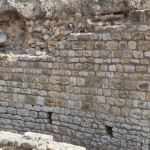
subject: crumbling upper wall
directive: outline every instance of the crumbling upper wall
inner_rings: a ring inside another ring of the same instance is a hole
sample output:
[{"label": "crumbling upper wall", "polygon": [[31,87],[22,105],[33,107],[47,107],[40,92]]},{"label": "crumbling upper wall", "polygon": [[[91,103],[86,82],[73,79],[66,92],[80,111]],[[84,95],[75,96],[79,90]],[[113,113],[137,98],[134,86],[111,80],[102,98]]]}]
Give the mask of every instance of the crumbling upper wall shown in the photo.
[{"label": "crumbling upper wall", "polygon": [[76,0],[31,0],[1,0],[0,5],[0,28],[1,32],[0,47],[0,53],[7,53],[22,54],[26,53],[32,55],[41,55],[45,54],[51,55],[51,52],[59,41],[64,41],[67,35],[71,33],[96,32],[102,26],[110,26],[126,24],[130,24],[133,20],[137,22],[136,14],[132,15],[134,10],[139,9],[143,9],[149,6],[149,1],[136,0],[84,0],[80,1]]},{"label": "crumbling upper wall", "polygon": [[1,0],[0,5],[0,9],[6,10],[7,9],[15,9],[26,18],[36,18],[37,16],[41,16],[41,12],[45,13],[46,12],[52,9],[55,10],[60,9],[69,10],[69,9],[81,11],[84,9],[86,9],[86,7],[83,7],[88,5],[88,7],[87,11],[85,10],[87,14],[88,14],[91,10],[93,14],[105,14],[119,12],[125,12],[130,9],[141,9],[148,8],[150,4],[149,5],[150,1],[148,0],[92,0],[94,1],[88,0],[79,0],[81,1],[75,0],[57,0],[59,1],[51,0],[31,0],[33,1],[27,0]]}]

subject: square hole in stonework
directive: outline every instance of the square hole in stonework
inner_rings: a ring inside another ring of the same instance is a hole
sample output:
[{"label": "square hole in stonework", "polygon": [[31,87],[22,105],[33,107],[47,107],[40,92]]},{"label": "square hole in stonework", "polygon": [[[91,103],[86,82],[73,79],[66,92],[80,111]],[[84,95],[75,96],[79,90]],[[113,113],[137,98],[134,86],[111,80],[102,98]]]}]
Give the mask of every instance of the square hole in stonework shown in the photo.
[{"label": "square hole in stonework", "polygon": [[50,124],[52,124],[52,112],[48,112],[48,119]]},{"label": "square hole in stonework", "polygon": [[113,138],[113,127],[107,126],[105,126],[107,134],[108,135],[112,138]]}]

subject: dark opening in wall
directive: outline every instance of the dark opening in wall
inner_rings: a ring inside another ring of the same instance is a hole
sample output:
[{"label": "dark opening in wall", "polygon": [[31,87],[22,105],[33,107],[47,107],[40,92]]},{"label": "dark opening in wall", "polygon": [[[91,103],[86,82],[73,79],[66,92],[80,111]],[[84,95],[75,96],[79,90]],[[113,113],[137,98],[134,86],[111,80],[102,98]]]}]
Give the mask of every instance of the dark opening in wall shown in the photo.
[{"label": "dark opening in wall", "polygon": [[48,119],[50,124],[52,124],[52,112],[48,112]]},{"label": "dark opening in wall", "polygon": [[106,127],[107,134],[110,135],[111,138],[113,138],[113,127],[108,126],[104,126]]}]

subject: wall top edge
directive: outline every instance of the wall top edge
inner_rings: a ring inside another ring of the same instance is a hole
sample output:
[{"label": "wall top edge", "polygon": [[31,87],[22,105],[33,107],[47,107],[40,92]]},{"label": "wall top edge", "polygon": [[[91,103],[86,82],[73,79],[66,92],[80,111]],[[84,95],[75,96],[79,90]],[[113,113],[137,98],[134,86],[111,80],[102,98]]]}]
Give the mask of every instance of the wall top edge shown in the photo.
[{"label": "wall top edge", "polygon": [[[145,31],[150,31],[150,22],[148,23],[134,23],[126,24],[118,25],[102,26],[97,26],[95,32],[93,34],[100,33],[108,32],[112,33],[116,32],[120,33],[125,32],[129,32],[138,31],[136,32]],[[84,33],[76,33],[77,35],[86,34]],[[86,33],[87,34],[91,34],[93,33]]]},{"label": "wall top edge", "polygon": [[22,55],[7,54],[0,54],[0,61],[7,61],[11,62],[16,61],[30,61],[35,62],[33,61],[37,62],[39,61],[42,62],[51,62],[55,61],[55,58],[51,56],[47,55],[41,56],[33,56],[24,54]]}]

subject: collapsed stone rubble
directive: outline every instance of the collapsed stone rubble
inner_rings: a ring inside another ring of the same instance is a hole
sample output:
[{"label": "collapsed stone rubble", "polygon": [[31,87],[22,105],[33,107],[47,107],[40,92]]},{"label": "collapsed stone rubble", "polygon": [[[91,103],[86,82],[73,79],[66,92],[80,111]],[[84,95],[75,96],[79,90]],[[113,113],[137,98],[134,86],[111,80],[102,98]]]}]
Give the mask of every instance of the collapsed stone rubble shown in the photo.
[{"label": "collapsed stone rubble", "polygon": [[27,132],[23,134],[24,135],[8,132],[0,131],[0,150],[86,150],[85,148],[64,143],[60,143],[53,141],[53,136],[49,135],[39,134],[40,133]]}]

